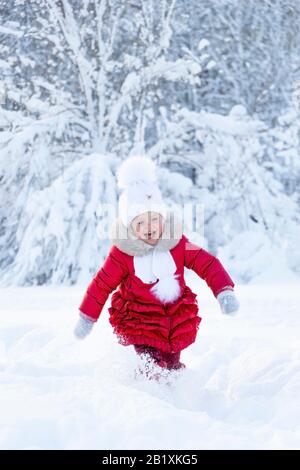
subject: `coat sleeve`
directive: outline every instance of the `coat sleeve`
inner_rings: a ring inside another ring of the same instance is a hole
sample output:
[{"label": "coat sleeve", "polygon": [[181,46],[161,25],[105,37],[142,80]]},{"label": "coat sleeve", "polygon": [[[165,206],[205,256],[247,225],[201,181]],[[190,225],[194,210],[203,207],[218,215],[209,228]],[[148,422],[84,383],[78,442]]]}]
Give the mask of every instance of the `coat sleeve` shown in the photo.
[{"label": "coat sleeve", "polygon": [[108,255],[103,264],[88,286],[83,299],[79,307],[80,312],[84,314],[94,321],[98,319],[106,301],[111,292],[116,289],[121,282],[125,279],[128,274],[128,268],[120,250],[114,245],[112,245]]},{"label": "coat sleeve", "polygon": [[202,248],[191,242],[189,240],[184,234],[183,236],[185,243],[185,250],[184,248],[185,259],[184,263],[186,267],[196,272],[201,278],[205,280],[208,286],[212,291],[215,297],[223,290],[228,289],[233,290],[235,284],[226,270],[218,259],[210,253],[206,251]]}]

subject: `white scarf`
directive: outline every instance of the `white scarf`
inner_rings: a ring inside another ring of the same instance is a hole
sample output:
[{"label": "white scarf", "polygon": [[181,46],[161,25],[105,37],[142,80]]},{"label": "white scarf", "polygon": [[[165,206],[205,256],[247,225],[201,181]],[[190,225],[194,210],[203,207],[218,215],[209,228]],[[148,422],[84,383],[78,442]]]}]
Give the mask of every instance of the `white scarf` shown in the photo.
[{"label": "white scarf", "polygon": [[154,283],[158,278],[158,281],[150,290],[162,303],[173,302],[179,297],[181,291],[179,283],[177,279],[178,275],[175,274],[177,267],[172,255],[171,255],[170,251],[160,251],[155,248],[150,253],[140,256],[134,256],[133,260],[135,272],[135,275],[141,279],[145,283]]}]

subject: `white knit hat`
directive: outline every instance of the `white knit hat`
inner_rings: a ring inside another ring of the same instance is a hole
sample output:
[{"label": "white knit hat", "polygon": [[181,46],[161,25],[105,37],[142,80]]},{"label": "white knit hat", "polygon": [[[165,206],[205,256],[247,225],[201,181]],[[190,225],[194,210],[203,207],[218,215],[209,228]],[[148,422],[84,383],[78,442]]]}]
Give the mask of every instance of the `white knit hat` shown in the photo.
[{"label": "white knit hat", "polygon": [[117,172],[117,183],[119,188],[122,192],[119,198],[119,215],[124,225],[128,227],[134,218],[139,215],[146,212],[151,211],[159,213],[165,218],[167,214],[167,207],[164,202],[157,182],[156,171],[156,165],[150,158],[142,156],[132,156],[123,161]]}]

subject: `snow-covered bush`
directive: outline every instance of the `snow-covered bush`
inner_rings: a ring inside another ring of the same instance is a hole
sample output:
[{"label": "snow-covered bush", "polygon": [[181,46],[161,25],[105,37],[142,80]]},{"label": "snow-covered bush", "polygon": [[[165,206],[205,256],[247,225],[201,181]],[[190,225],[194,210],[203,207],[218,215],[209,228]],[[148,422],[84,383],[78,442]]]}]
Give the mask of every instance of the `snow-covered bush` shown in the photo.
[{"label": "snow-covered bush", "polygon": [[1,271],[2,285],[14,284],[25,285],[52,283],[73,283],[88,280],[98,269],[109,247],[107,236],[108,230],[107,226],[114,214],[113,210],[116,205],[116,195],[115,180],[108,162],[99,154],[91,154],[76,162],[68,168],[48,186],[37,191],[29,187],[26,204],[22,209],[19,222],[16,227],[15,242],[18,248],[12,263]]}]

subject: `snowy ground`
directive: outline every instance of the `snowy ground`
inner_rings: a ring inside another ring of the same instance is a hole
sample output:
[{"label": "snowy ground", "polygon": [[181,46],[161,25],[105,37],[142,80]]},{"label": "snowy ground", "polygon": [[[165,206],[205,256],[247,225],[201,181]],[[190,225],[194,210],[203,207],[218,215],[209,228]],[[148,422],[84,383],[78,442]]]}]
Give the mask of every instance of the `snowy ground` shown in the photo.
[{"label": "snowy ground", "polygon": [[241,307],[237,317],[226,317],[221,314],[217,302],[202,280],[192,275],[188,283],[198,295],[198,303],[203,320],[200,326],[197,342],[182,352],[182,359],[189,368],[173,377],[171,386],[132,378],[138,360],[132,348],[118,345],[108,322],[107,308],[102,314],[91,335],[83,343],[73,339],[72,332],[77,316],[77,308],[84,291],[84,287],[13,288],[1,289],[0,362],[0,448],[5,449],[215,449],[291,449],[300,447],[300,284],[235,286]]}]

